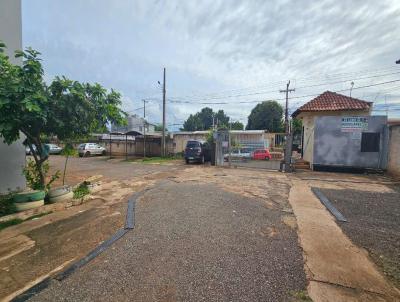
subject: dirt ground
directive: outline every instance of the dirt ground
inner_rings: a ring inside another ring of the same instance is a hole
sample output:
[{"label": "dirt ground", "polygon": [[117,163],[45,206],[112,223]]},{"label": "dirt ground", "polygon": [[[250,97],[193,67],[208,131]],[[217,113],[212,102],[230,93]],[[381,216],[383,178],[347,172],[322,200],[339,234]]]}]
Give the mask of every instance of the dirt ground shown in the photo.
[{"label": "dirt ground", "polygon": [[[0,295],[9,299],[29,286],[82,257],[124,224],[127,198],[135,192],[150,188],[154,191],[145,195],[137,205],[137,224],[129,239],[116,243],[106,256],[109,262],[114,261],[115,273],[123,275],[125,270],[121,263],[129,262],[129,267],[143,267],[145,271],[137,269],[137,280],[148,280],[149,291],[154,283],[162,285],[164,279],[146,278],[146,267],[169,257],[156,251],[174,249],[180,246],[179,250],[174,250],[176,263],[163,272],[173,278],[177,278],[182,259],[191,265],[180,275],[183,279],[174,285],[176,290],[174,300],[198,300],[208,289],[201,286],[215,286],[214,290],[208,290],[209,299],[224,300],[228,297],[241,296],[243,300],[256,301],[294,300],[297,293],[302,293],[306,287],[301,251],[297,242],[296,221],[288,203],[289,186],[285,176],[278,173],[267,174],[263,171],[238,169],[221,169],[196,165],[184,165],[180,160],[164,164],[141,164],[98,157],[88,158],[71,158],[67,173],[67,183],[73,185],[93,175],[102,175],[102,190],[92,196],[92,200],[82,205],[63,211],[44,216],[32,222],[32,226],[25,223],[7,229],[0,233],[2,243],[13,239],[16,244],[0,246],[0,255],[4,256],[0,264]],[[96,286],[90,283],[92,279],[87,276],[88,290],[81,293],[88,299],[96,299]],[[63,157],[53,156],[50,161],[52,172],[63,168]],[[122,251],[129,249],[132,243],[142,253],[124,260]],[[207,275],[205,268],[197,271],[193,268],[204,266],[204,259],[209,259],[209,268],[215,275]],[[152,292],[144,290],[139,292],[143,300],[153,301]],[[70,295],[67,290],[76,287],[71,284],[71,288],[62,286],[67,292],[56,294],[61,300]],[[160,236],[160,231],[162,236],[151,249],[143,244]],[[129,285],[124,290],[131,293],[138,293],[139,287]],[[108,291],[122,298],[122,293],[116,293],[117,285]],[[147,257],[149,248],[155,252],[150,261]],[[102,272],[102,268],[93,267],[92,274]],[[198,289],[192,288],[190,282],[200,282]],[[183,242],[174,240],[174,236],[188,238]],[[113,254],[114,248],[118,249],[119,243],[121,252],[118,256]],[[243,281],[245,276],[252,276],[247,283]],[[47,293],[53,301],[52,288]],[[107,278],[105,284],[113,284]],[[170,301],[168,296],[162,301]],[[211,233],[214,239],[209,241]]]},{"label": "dirt ground", "polygon": [[[135,229],[113,244],[111,248],[63,281],[52,281],[50,286],[33,299],[37,301],[139,300],[144,301],[302,301],[307,298],[306,283],[314,296],[314,301],[332,301],[323,294],[325,283],[310,287],[316,280],[308,275],[307,264],[311,256],[306,254],[302,239],[306,231],[319,231],[313,227],[304,229],[303,217],[312,222],[313,208],[296,207],[295,214],[289,196],[297,183],[300,193],[314,186],[331,190],[357,189],[365,192],[394,193],[392,180],[386,177],[329,173],[301,172],[289,175],[263,169],[224,168],[196,165],[184,165],[182,161],[173,161],[161,164],[144,164],[103,157],[70,158],[66,183],[74,185],[93,175],[101,176],[102,190],[93,194],[87,203],[77,206],[8,228],[0,232],[0,296],[6,301],[48,276],[53,275],[86,254],[124,225],[127,200],[135,192],[147,190],[137,203]],[[358,280],[349,280],[359,294],[346,293],[341,301],[362,301],[363,289],[357,289]],[[52,173],[63,168],[64,157],[52,155],[50,162]],[[327,219],[333,228],[338,227],[325,210],[317,204],[322,223]],[[374,274],[383,285],[377,291],[390,287],[377,270]],[[348,238],[339,231],[337,245]],[[323,270],[329,271],[329,266],[321,265],[321,275],[328,276]],[[306,193],[305,199],[298,199],[299,205],[310,199]],[[341,287],[340,279],[331,283]],[[349,278],[359,278],[355,272]],[[368,256],[362,260],[369,265]],[[318,232],[312,238],[318,238]],[[320,248],[312,244],[311,248]]]}]

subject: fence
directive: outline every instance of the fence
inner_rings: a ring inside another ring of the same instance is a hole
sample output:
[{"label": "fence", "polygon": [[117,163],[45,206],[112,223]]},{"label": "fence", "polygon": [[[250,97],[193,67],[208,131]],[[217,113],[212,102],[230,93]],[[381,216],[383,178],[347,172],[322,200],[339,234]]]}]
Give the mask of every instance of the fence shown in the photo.
[{"label": "fence", "polygon": [[[258,136],[247,136],[239,135],[233,131],[224,130],[215,132],[214,137],[216,145],[216,150],[215,161],[217,166],[235,166],[279,170],[281,161],[283,157],[283,149],[275,146],[278,141],[280,147],[284,142],[284,139],[281,134],[274,134]],[[273,142],[273,147],[271,146],[271,142]]]}]

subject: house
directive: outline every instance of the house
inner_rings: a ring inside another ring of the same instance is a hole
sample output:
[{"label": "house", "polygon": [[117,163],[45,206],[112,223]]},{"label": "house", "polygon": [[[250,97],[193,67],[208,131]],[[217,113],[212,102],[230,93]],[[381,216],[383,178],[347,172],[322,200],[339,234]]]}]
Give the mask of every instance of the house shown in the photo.
[{"label": "house", "polygon": [[[25,165],[26,156],[25,153],[25,148],[22,143],[25,138],[21,133],[21,138],[9,146],[3,142],[3,139],[0,135],[0,195],[10,191],[23,190],[26,186],[26,182],[22,172]],[[22,64],[22,58],[14,58],[14,50],[22,50],[22,32],[21,9],[21,0],[2,0],[0,3],[0,39],[5,43],[7,47],[5,51],[13,64]]]},{"label": "house", "polygon": [[[128,126],[124,126],[112,125],[111,130],[112,132],[119,133],[136,132],[140,134],[144,134],[144,129],[146,133],[150,134],[155,132],[155,125],[146,121],[144,118],[138,116],[138,115],[134,114],[127,117]],[[146,129],[143,128],[146,126]]]},{"label": "house", "polygon": [[327,91],[297,109],[292,115],[293,118],[298,118],[302,120],[303,124],[301,151],[303,160],[309,163],[313,169],[329,167],[354,168],[363,168],[385,169],[387,164],[387,146],[388,142],[387,119],[385,116],[371,116],[372,103],[336,93]]}]

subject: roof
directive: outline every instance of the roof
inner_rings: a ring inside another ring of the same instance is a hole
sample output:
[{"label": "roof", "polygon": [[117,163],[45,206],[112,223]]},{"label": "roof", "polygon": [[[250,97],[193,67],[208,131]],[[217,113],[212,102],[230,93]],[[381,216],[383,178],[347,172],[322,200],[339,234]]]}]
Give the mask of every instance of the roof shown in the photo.
[{"label": "roof", "polygon": [[298,108],[292,115],[292,117],[296,117],[298,115],[302,112],[309,112],[332,111],[337,111],[360,110],[368,110],[372,107],[372,102],[369,102],[350,97],[333,92],[327,91],[317,97]]},{"label": "roof", "polygon": [[388,123],[389,126],[396,126],[400,125],[400,119],[389,119],[387,123]]}]

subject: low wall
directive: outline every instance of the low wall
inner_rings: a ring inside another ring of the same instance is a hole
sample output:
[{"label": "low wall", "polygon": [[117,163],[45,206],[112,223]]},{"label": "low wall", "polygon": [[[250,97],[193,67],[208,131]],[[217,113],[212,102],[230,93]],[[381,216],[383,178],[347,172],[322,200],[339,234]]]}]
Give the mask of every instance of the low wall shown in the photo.
[{"label": "low wall", "polygon": [[[110,151],[112,156],[136,156],[140,157],[143,156],[144,149],[143,146],[143,138],[137,137],[135,141],[115,140],[110,141],[108,140],[100,140],[99,144],[106,148],[107,155],[110,155]],[[146,148],[146,157],[156,157],[161,156],[161,138],[146,138],[145,144]],[[168,154],[172,153],[173,146],[172,141],[167,139],[166,144],[166,149]]]},{"label": "low wall", "polygon": [[400,178],[400,125],[394,125],[390,127],[389,134],[389,157],[387,171],[392,175],[398,178]]}]

